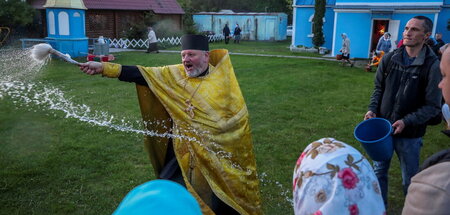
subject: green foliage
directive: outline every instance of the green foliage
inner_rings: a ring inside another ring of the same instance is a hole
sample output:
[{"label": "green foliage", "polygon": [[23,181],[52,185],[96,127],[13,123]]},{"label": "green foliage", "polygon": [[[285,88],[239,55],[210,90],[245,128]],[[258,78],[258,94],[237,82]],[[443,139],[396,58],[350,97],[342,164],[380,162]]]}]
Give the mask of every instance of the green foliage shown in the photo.
[{"label": "green foliage", "polygon": [[293,4],[293,0],[285,0],[286,4],[287,10],[292,12],[293,8],[292,6]]},{"label": "green foliage", "polygon": [[0,3],[0,26],[14,27],[19,26],[24,26],[32,23],[35,12],[35,11],[30,5],[23,1],[19,0],[1,0]]},{"label": "green foliage", "polygon": [[142,23],[132,23],[129,28],[129,29],[123,32],[121,37],[127,38],[130,39],[146,39],[147,37],[147,26]]},{"label": "green foliage", "polygon": [[163,38],[174,37],[178,37],[183,35],[183,32],[176,29],[178,29],[178,28],[173,20],[162,20],[160,21],[159,21],[153,25],[152,26],[156,34],[157,38]]},{"label": "green foliage", "polygon": [[186,34],[197,34],[198,32],[197,27],[196,29],[195,23],[193,19],[193,10],[189,9],[188,9],[186,10],[185,11],[185,15],[184,13],[183,18],[184,30]]},{"label": "green foliage", "polygon": [[[143,40],[147,39],[148,31],[148,26],[152,26],[157,38],[177,37],[183,35],[182,31],[177,30],[178,28],[173,20],[166,19],[164,20],[156,20],[154,14],[149,12],[150,13],[145,13],[143,22],[137,23],[132,23],[127,31],[123,31],[122,37],[130,39],[143,39]],[[167,44],[161,44],[160,48],[163,47],[171,47]]]},{"label": "green foliage", "polygon": [[156,24],[157,21],[155,19],[155,13],[154,15],[153,11],[149,11],[151,12],[145,12],[144,15],[144,21],[143,19],[144,25],[148,26],[152,26]]},{"label": "green foliage", "polygon": [[325,8],[326,0],[315,0],[315,11],[313,19],[313,31],[314,37],[313,35],[312,41],[316,48],[317,48],[323,45],[325,41],[324,39],[323,28],[323,20],[325,13]]},{"label": "green foliage", "polygon": [[143,21],[136,23],[131,23],[129,29],[123,32],[122,31],[121,37],[131,39],[147,39],[148,30],[147,29],[148,26],[152,26],[157,22],[156,20],[153,12],[146,12],[144,15]]},{"label": "green foliage", "polygon": [[[183,16],[183,29],[185,33],[190,34],[196,34],[198,31],[193,20],[193,14],[200,11],[199,7],[203,5],[201,4],[196,5],[194,1],[196,1],[197,0],[178,0],[178,2],[183,9],[185,13]],[[194,3],[195,5],[195,6],[193,5]]]}]

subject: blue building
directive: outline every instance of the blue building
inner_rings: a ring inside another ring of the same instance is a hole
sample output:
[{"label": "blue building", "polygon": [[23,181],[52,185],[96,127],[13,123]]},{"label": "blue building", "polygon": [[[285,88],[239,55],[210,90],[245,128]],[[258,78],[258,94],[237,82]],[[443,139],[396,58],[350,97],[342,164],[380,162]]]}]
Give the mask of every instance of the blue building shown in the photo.
[{"label": "blue building", "polygon": [[221,34],[226,23],[229,27],[233,34],[234,26],[238,23],[242,31],[241,34],[241,38],[245,40],[273,40],[277,41],[286,39],[287,21],[287,14],[283,13],[236,13],[229,11],[215,12],[202,12],[194,14],[193,19],[199,31],[203,31],[214,32],[214,34]]},{"label": "blue building", "polygon": [[[355,58],[368,58],[371,50],[375,49],[379,38],[386,32],[391,33],[391,39],[395,42],[402,40],[402,32],[408,20],[415,16],[420,15],[426,16],[432,20],[434,25],[432,35],[436,33],[442,33],[444,42],[450,42],[450,0],[342,0],[326,0],[326,8],[323,29],[326,44],[322,45],[331,51],[332,56],[338,55],[342,44],[341,34],[346,33],[351,41],[351,56]],[[312,30],[312,22],[314,15],[314,0],[295,0],[293,7],[293,31],[291,47],[295,47],[300,45],[308,47],[313,47],[312,40],[313,35]]]},{"label": "blue building", "polygon": [[48,35],[47,39],[52,47],[65,54],[67,53],[72,57],[86,56],[88,52],[88,38],[86,37],[85,26],[85,10],[87,10],[84,4],[83,0],[47,0],[45,5],[43,6],[46,10],[47,23]]}]

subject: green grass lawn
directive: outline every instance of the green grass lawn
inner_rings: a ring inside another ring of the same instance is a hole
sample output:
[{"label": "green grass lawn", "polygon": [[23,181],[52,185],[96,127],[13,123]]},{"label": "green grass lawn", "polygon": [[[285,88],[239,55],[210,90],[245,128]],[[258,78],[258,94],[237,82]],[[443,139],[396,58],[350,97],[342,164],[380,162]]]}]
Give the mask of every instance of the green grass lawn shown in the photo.
[{"label": "green grass lawn", "polygon": [[[45,105],[28,104],[20,99],[10,97],[0,91],[0,208],[0,214],[111,214],[128,191],[138,185],[155,178],[147,155],[143,149],[142,136],[131,132],[123,132],[81,121],[59,110],[52,110]],[[366,110],[372,90],[374,73],[366,73],[360,68],[342,67],[336,62],[300,59],[242,56],[231,55],[232,62],[250,113],[258,171],[261,181],[263,207],[266,214],[293,214],[291,203],[292,175],[295,162],[306,145],[322,137],[332,137],[350,144],[363,151],[353,136],[354,126],[360,122]],[[92,113],[96,111],[115,117],[114,122],[128,121],[135,122],[140,116],[134,85],[98,76],[89,76],[82,73],[75,66],[53,59],[42,71],[36,74],[36,82],[46,87],[58,88],[74,105],[87,105]],[[115,53],[117,64],[154,66],[180,63],[180,55],[172,53],[148,54],[141,52]],[[212,44],[211,48],[228,48],[233,52],[297,55],[288,51],[289,42],[264,43],[243,41],[240,45],[217,43]],[[389,209],[390,214],[400,214],[404,198],[401,190],[401,176],[397,159],[394,158],[390,174]],[[443,126],[433,126],[428,129],[421,156],[422,160],[441,149],[448,147],[448,139],[439,132]],[[2,71],[11,68],[3,66]]]}]

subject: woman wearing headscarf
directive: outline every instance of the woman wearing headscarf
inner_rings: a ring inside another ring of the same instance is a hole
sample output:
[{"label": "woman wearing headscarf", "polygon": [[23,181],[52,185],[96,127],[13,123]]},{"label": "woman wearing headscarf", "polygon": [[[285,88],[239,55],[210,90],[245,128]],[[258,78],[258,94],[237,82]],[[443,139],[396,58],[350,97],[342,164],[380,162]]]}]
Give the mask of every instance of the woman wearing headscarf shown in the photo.
[{"label": "woman wearing headscarf", "polygon": [[378,181],[371,166],[361,153],[352,147],[344,143],[331,138],[323,138],[309,144],[300,156],[295,166],[293,178],[293,187],[294,207],[295,215],[316,215],[339,214],[361,215],[365,214],[374,215],[381,215],[385,214],[385,209]]},{"label": "woman wearing headscarf", "polygon": [[350,61],[350,40],[347,35],[346,33],[342,33],[341,36],[343,40],[342,41],[342,49],[341,47],[340,51],[342,54],[342,66],[344,66],[346,62],[348,62],[352,68],[354,65],[355,64]]},{"label": "woman wearing headscarf", "polygon": [[392,49],[392,44],[390,36],[391,36],[390,33],[387,32],[379,39],[376,50],[379,51],[384,51],[382,52],[387,53],[391,51]]}]

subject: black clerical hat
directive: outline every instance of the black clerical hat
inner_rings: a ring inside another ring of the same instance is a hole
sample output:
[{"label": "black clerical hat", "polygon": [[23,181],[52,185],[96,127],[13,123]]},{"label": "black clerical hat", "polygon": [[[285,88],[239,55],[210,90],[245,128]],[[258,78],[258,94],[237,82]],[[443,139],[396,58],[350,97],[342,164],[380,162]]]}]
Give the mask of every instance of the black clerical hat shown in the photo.
[{"label": "black clerical hat", "polygon": [[201,35],[185,35],[181,38],[182,50],[189,50],[187,49],[198,50],[209,51],[209,48],[208,37]]}]

